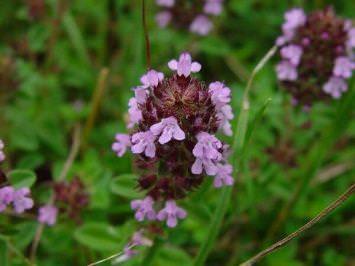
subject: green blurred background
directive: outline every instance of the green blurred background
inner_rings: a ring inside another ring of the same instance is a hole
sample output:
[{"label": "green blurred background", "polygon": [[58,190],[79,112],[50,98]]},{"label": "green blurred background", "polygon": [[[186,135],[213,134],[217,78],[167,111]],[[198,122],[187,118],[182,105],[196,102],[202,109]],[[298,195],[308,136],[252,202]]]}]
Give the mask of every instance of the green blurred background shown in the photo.
[{"label": "green blurred background", "polygon": [[[70,172],[69,179],[77,175],[83,180],[90,194],[90,205],[82,213],[82,223],[78,224],[63,217],[54,228],[45,228],[38,251],[38,265],[86,265],[121,250],[137,226],[128,202],[137,196],[130,155],[120,158],[116,158],[110,147],[116,132],[125,132],[125,116],[128,100],[132,95],[131,87],[139,84],[139,78],[146,71],[144,38],[141,19],[141,0],[48,0],[4,1],[0,4],[0,138],[6,142],[8,159],[5,169],[34,169],[37,174],[37,180],[31,191],[37,203],[45,202],[49,194],[48,181],[57,178],[69,151],[73,128],[77,123],[83,127],[82,149]],[[350,86],[350,90],[341,100],[316,104],[308,114],[290,106],[289,96],[278,87],[274,71],[277,56],[271,60],[258,75],[252,88],[250,121],[254,128],[246,147],[230,205],[217,240],[207,261],[208,266],[237,265],[281,237],[295,230],[317,214],[346,189],[354,180],[355,137],[354,108],[354,81]],[[265,53],[273,46],[275,38],[279,35],[284,12],[291,7],[300,6],[308,11],[332,5],[339,16],[354,18],[355,2],[350,0],[326,1],[226,0],[223,14],[214,20],[215,28],[208,37],[199,37],[182,30],[178,31],[173,28],[159,29],[153,20],[157,10],[153,0],[147,0],[147,12],[152,49],[152,68],[168,73],[167,62],[187,50],[204,66],[198,76],[207,82],[222,80],[233,90],[234,113],[239,114],[243,90],[253,68]],[[354,213],[355,201],[351,200],[299,239],[263,260],[259,265],[355,265],[355,222]],[[168,230],[154,251],[145,250],[124,265],[143,265],[147,254],[152,255],[151,266],[191,266],[205,236],[221,192],[213,188],[209,178],[201,189],[190,195],[182,204],[189,214],[187,219],[174,230]],[[37,225],[35,220],[0,216],[0,234],[9,236],[14,248],[27,256]],[[297,188],[301,189],[283,224],[276,230],[272,230],[280,210],[291,198]],[[9,265],[25,265],[22,257],[12,250],[7,253]],[[102,74],[108,71],[101,97],[97,94]],[[253,120],[267,100],[271,99],[262,118]],[[101,103],[95,108],[98,99]]]}]

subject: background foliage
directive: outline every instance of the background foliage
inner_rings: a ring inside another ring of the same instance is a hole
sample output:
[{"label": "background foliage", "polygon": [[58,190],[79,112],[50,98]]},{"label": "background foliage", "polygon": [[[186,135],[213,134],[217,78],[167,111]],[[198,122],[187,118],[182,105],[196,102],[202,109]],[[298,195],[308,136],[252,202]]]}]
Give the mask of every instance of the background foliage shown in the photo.
[{"label": "background foliage", "polygon": [[[141,20],[141,1],[121,0],[47,0],[42,8],[29,8],[36,0],[0,2],[0,136],[6,144],[7,163],[4,167],[7,171],[18,169],[32,170],[36,175],[20,181],[32,186],[32,193],[37,203],[47,202],[50,192],[48,182],[57,179],[69,151],[74,125],[81,124],[84,131],[80,153],[67,178],[81,177],[90,194],[90,205],[82,212],[80,225],[62,216],[55,227],[45,228],[37,254],[38,265],[84,265],[120,251],[137,227],[128,203],[137,196],[129,155],[119,160],[110,149],[115,132],[124,131],[127,102],[132,94],[131,87],[138,84],[140,76],[145,72],[145,51]],[[275,57],[259,73],[251,91],[251,108],[250,121],[254,130],[250,133],[233,195],[220,234],[205,265],[232,266],[245,260],[268,244],[293,231],[315,215],[347,188],[354,179],[355,138],[354,101],[354,84],[342,100],[316,104],[309,114],[290,106],[288,95],[279,89],[274,72]],[[234,109],[238,115],[245,85],[252,69],[264,54],[273,46],[275,38],[279,35],[284,12],[295,5],[302,6],[308,11],[332,4],[340,16],[353,18],[355,5],[351,0],[333,1],[315,0],[311,1],[227,0],[223,15],[217,19],[214,32],[206,37],[196,37],[188,32],[157,28],[154,22],[155,6],[152,0],[147,3],[152,50],[152,64],[155,69],[167,71],[166,63],[186,49],[204,66],[199,76],[208,82],[218,80],[225,81],[233,91]],[[335,213],[304,236],[262,261],[261,265],[351,265],[355,263],[354,250],[354,198]],[[146,250],[125,265],[149,265],[144,260],[150,254],[150,265],[159,266],[191,265],[205,236],[221,192],[213,189],[210,180],[199,190],[192,194],[182,203],[189,213],[188,218],[176,229],[167,231],[166,235],[153,250]],[[27,257],[37,226],[33,213],[24,218],[0,215],[0,265],[25,265],[21,252]],[[283,225],[276,230],[271,230],[277,221],[278,212],[292,197],[296,188],[302,188]],[[106,67],[109,72],[100,108],[92,109],[100,73]],[[272,99],[261,117],[258,112],[268,99]],[[93,113],[97,116],[92,127],[87,122]]]}]

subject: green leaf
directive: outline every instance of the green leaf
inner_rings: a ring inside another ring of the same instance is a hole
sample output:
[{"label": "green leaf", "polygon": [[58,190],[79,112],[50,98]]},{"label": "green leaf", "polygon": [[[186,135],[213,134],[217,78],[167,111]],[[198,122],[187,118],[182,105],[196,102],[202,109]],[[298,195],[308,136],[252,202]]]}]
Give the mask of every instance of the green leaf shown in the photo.
[{"label": "green leaf", "polygon": [[107,224],[103,223],[87,223],[79,228],[74,232],[74,236],[75,240],[84,245],[94,250],[101,251],[118,251],[122,238],[117,229]]},{"label": "green leaf", "polygon": [[111,182],[110,188],[113,193],[128,199],[138,198],[142,197],[142,193],[138,192],[135,188],[137,183],[137,176],[132,174],[125,174],[114,178]]},{"label": "green leaf", "polygon": [[16,189],[25,187],[30,188],[36,181],[36,176],[34,172],[29,170],[25,170],[17,169],[19,170],[14,170],[9,173],[8,175],[10,182]]}]

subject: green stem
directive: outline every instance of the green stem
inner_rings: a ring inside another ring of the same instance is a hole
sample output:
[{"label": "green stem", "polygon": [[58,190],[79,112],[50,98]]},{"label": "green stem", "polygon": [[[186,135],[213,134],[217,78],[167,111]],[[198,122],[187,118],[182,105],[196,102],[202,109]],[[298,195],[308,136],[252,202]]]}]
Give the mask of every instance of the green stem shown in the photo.
[{"label": "green stem", "polygon": [[[248,127],[248,121],[250,105],[249,100],[249,93],[256,74],[261,70],[266,63],[276,52],[277,48],[273,47],[262,59],[256,66],[251,75],[244,92],[241,110],[237,123],[232,148],[233,155],[232,158],[232,163],[234,171],[234,179],[239,169],[242,156],[243,148]],[[212,219],[210,227],[205,240],[202,244],[194,264],[196,266],[203,266],[209,254],[213,247],[219,233],[223,219],[230,203],[233,189],[233,187],[224,187],[221,196]]]}]

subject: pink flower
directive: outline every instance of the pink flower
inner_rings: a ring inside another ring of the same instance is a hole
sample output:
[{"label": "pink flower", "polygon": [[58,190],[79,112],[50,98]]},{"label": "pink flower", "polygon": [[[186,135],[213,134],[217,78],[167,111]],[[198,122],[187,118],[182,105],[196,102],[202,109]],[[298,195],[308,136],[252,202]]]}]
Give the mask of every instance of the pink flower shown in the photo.
[{"label": "pink flower", "polygon": [[192,22],[190,26],[190,31],[194,33],[196,33],[203,36],[207,35],[209,33],[213,26],[212,22],[206,16],[202,15],[198,15]]},{"label": "pink flower", "polygon": [[348,36],[347,45],[348,45],[350,49],[355,47],[355,28],[351,28],[348,32]]},{"label": "pink flower", "polygon": [[172,139],[180,140],[180,141],[185,139],[185,135],[184,131],[180,128],[176,118],[171,116],[172,117],[164,118],[160,122],[155,124],[150,127],[150,131],[156,136],[160,135],[159,142],[160,144],[164,144],[169,142]]},{"label": "pink flower", "polygon": [[154,142],[156,138],[152,133],[151,131],[147,131],[145,132],[141,132],[135,133],[132,137],[132,145],[131,149],[134,154],[139,154],[144,152],[145,156],[151,158],[155,157],[156,149]]},{"label": "pink flower", "polygon": [[219,15],[222,11],[222,4],[223,0],[206,0],[204,7],[204,12],[207,14],[215,15]]},{"label": "pink flower", "polygon": [[30,190],[27,188],[22,188],[20,189],[15,191],[13,195],[13,202],[14,208],[16,213],[23,213],[25,210],[30,209],[32,208],[34,204],[32,199],[28,197],[26,197],[30,194]]},{"label": "pink flower", "polygon": [[129,122],[127,126],[128,128],[132,128],[136,125],[135,124],[139,123],[142,118],[142,114],[140,109],[139,109],[137,101],[135,98],[131,98],[129,101],[129,107],[128,111],[129,115]]},{"label": "pink flower", "polygon": [[156,23],[160,26],[158,27],[164,28],[169,24],[172,18],[172,14],[168,11],[162,11],[157,14],[155,18],[156,19]]},{"label": "pink flower", "polygon": [[216,162],[222,160],[222,155],[218,150],[222,148],[222,144],[216,137],[205,132],[200,132],[196,137],[198,141],[193,150],[193,155],[197,158],[192,166],[191,171],[194,174],[201,174],[204,169],[208,175],[215,175],[217,170],[216,166]]},{"label": "pink flower", "polygon": [[172,228],[176,226],[177,224],[178,219],[184,219],[187,215],[186,211],[183,209],[177,206],[175,201],[173,200],[168,200],[165,205],[165,208],[158,212],[157,219],[161,221],[162,221],[166,220],[167,224],[167,226]]},{"label": "pink flower", "polygon": [[210,159],[208,159],[203,157],[201,158],[196,158],[191,168],[191,172],[194,174],[199,175],[197,174],[202,174],[203,170],[205,170],[206,174],[212,176],[216,175],[217,171],[216,162]]},{"label": "pink flower", "polygon": [[197,158],[205,158],[215,160],[220,160],[222,157],[221,153],[218,150],[222,148],[222,143],[213,135],[208,134],[210,133],[204,132],[200,132],[196,137],[198,141],[193,150],[193,155]]},{"label": "pink flower", "polygon": [[169,7],[173,7],[175,3],[175,0],[156,0],[156,4],[160,6]]},{"label": "pink flower", "polygon": [[192,71],[193,74],[194,73],[199,72],[201,69],[201,65],[197,62],[192,62],[192,59],[190,54],[188,53],[182,53],[179,58],[179,61],[175,60],[171,60],[168,64],[169,68],[174,71],[177,71],[178,75],[188,77]]},{"label": "pink flower", "polygon": [[223,133],[228,136],[232,136],[233,133],[231,128],[230,119],[231,121],[234,117],[233,110],[232,112],[232,107],[229,105],[224,105],[224,106],[220,108],[219,113],[218,111],[217,116],[219,120],[219,129],[222,129]]},{"label": "pink flower", "polygon": [[277,74],[279,80],[286,80],[293,81],[297,79],[298,75],[296,67],[293,65],[288,61],[282,61],[276,66],[276,70]]},{"label": "pink flower", "polygon": [[154,70],[149,70],[146,74],[141,77],[141,81],[143,85],[144,88],[153,87],[154,87],[158,86],[159,82],[161,82],[164,78],[164,74],[160,72],[158,72]]},{"label": "pink flower", "polygon": [[132,146],[131,145],[130,136],[126,134],[116,134],[115,139],[116,140],[112,145],[112,150],[116,153],[118,157],[122,157],[126,151],[128,147]]},{"label": "pink flower", "polygon": [[217,166],[217,173],[214,179],[214,186],[217,188],[219,188],[223,186],[231,186],[234,184],[234,180],[232,176],[233,169],[231,165],[229,164],[225,164],[225,165],[218,163]]},{"label": "pink flower", "polygon": [[343,79],[339,77],[331,77],[328,81],[328,82],[324,84],[323,89],[324,92],[330,95],[334,98],[336,99],[340,98],[342,93],[346,91],[347,91],[348,87],[347,84],[344,79]]},{"label": "pink flower", "polygon": [[135,99],[137,104],[144,104],[148,96],[148,91],[145,87],[141,86],[140,86],[133,88],[135,95]]},{"label": "pink flower", "polygon": [[45,205],[40,208],[39,211],[38,221],[43,224],[47,224],[49,226],[53,226],[56,222],[57,218],[58,210],[55,206],[51,205]]},{"label": "pink flower", "polygon": [[3,151],[4,147],[4,144],[2,140],[0,140],[0,163],[5,160],[6,157]]},{"label": "pink flower", "polygon": [[295,8],[290,10],[285,13],[285,22],[283,25],[283,29],[284,31],[288,31],[293,30],[300,26],[304,25],[306,21],[306,15],[303,10],[299,8]]},{"label": "pink flower", "polygon": [[227,87],[222,83],[217,81],[218,82],[214,82],[209,85],[209,92],[211,95],[212,102],[218,107],[222,106],[230,102],[231,100],[231,92],[229,88]]},{"label": "pink flower", "polygon": [[144,220],[145,219],[147,219],[151,221],[155,220],[156,216],[156,215],[155,211],[153,207],[154,201],[150,196],[148,196],[142,200],[133,200],[131,203],[131,208],[136,211],[135,216],[136,220],[140,222]]},{"label": "pink flower", "polygon": [[301,57],[303,52],[301,47],[300,46],[291,44],[291,45],[286,46],[281,49],[281,55],[283,59],[287,59],[295,66],[297,66],[300,62]]},{"label": "pink flower", "polygon": [[14,191],[13,187],[9,186],[5,186],[7,187],[0,188],[0,212],[4,211],[6,209],[7,205],[13,202],[14,196]]},{"label": "pink flower", "polygon": [[338,77],[349,78],[352,76],[352,70],[355,68],[355,64],[347,57],[338,57],[336,60],[335,65],[333,70],[333,74]]}]

